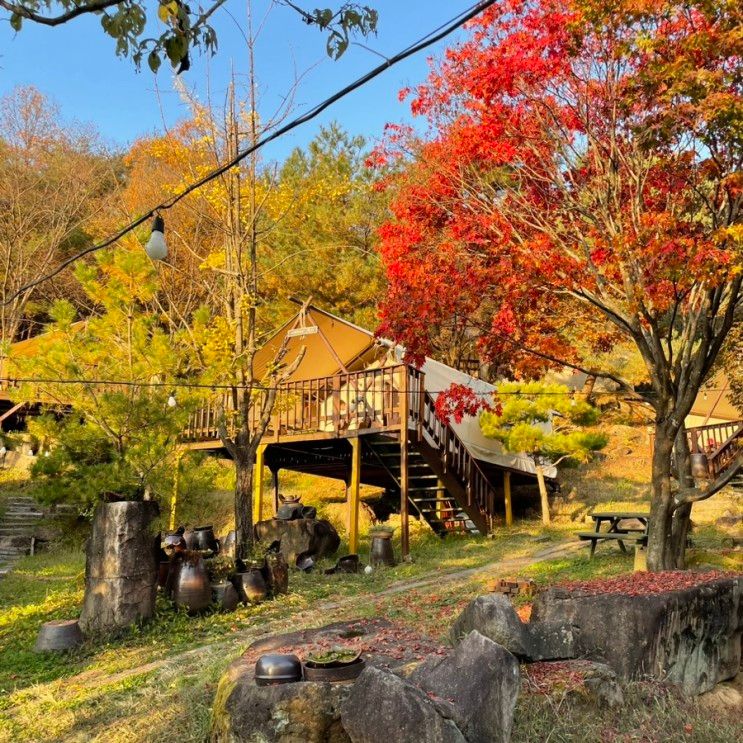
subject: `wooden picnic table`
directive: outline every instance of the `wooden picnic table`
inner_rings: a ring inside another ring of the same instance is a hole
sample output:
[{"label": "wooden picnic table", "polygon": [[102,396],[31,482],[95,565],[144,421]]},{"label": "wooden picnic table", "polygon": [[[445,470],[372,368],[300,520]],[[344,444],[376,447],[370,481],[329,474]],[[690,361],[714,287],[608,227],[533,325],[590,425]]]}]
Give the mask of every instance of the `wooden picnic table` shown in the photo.
[{"label": "wooden picnic table", "polygon": [[[591,542],[590,557],[593,557],[597,543],[601,541],[616,541],[623,553],[627,552],[625,542],[632,542],[637,545],[644,545],[647,539],[647,528],[649,516],[648,512],[595,512],[591,514],[595,527],[593,531],[579,532],[578,539]],[[623,522],[637,520],[642,527],[627,526]],[[601,525],[608,522],[609,526],[607,530],[601,531]]]}]

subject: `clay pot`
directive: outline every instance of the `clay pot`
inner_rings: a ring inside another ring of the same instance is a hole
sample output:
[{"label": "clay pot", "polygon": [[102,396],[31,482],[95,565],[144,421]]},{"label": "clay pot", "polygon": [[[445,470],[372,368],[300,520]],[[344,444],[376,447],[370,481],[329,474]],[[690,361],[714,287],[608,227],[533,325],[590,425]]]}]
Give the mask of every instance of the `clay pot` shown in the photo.
[{"label": "clay pot", "polygon": [[252,567],[243,572],[236,573],[233,580],[233,584],[242,602],[247,603],[259,603],[265,599],[268,593],[268,588],[261,569],[257,567]]},{"label": "clay pot", "polygon": [[396,563],[392,546],[392,532],[378,532],[373,534],[371,543],[370,564],[374,566],[384,565],[394,567]]},{"label": "clay pot", "polygon": [[186,561],[181,564],[175,583],[173,597],[176,604],[179,608],[184,608],[190,613],[196,613],[210,607],[212,596],[211,586],[203,560],[199,559]]},{"label": "clay pot", "polygon": [[208,525],[209,526],[203,526],[195,527],[194,531],[195,537],[195,545],[193,549],[201,551],[211,551],[217,554],[218,550],[218,546],[212,526]]},{"label": "clay pot", "polygon": [[183,536],[186,545],[186,549],[190,551],[196,550],[198,549],[197,542],[197,537],[196,533],[194,529],[188,529],[184,531]]},{"label": "clay pot", "polygon": [[177,553],[170,559],[168,572],[164,589],[166,595],[172,598],[176,587],[181,566],[183,559],[183,552]]},{"label": "clay pot", "polygon": [[703,453],[692,453],[690,457],[692,477],[699,480],[705,480],[710,479],[709,466],[707,454]]},{"label": "clay pot", "polygon": [[166,587],[171,564],[169,559],[166,561],[160,561],[158,567],[158,575],[157,582],[159,587],[164,589]]},{"label": "clay pot", "polygon": [[187,545],[183,535],[176,533],[172,533],[166,535],[162,541],[163,548],[166,552],[170,553],[187,549]]},{"label": "clay pot", "polygon": [[271,653],[262,655],[256,662],[254,678],[257,685],[262,686],[296,682],[302,680],[302,664],[298,657],[292,654],[275,654]]},{"label": "clay pot", "polygon": [[36,652],[57,651],[61,651],[71,649],[81,644],[83,640],[82,633],[79,626],[78,620],[54,620],[45,623],[41,626],[34,649]]},{"label": "clay pot", "polygon": [[289,573],[289,568],[288,564],[283,556],[280,552],[271,552],[266,555],[266,580],[272,596],[288,593]]},{"label": "clay pot", "polygon": [[281,520],[287,521],[302,518],[303,506],[298,502],[296,503],[286,503],[280,506],[277,511],[276,517]]},{"label": "clay pot", "polygon": [[221,583],[211,583],[212,597],[213,602],[219,610],[227,612],[235,611],[240,601],[237,591],[230,581]]}]

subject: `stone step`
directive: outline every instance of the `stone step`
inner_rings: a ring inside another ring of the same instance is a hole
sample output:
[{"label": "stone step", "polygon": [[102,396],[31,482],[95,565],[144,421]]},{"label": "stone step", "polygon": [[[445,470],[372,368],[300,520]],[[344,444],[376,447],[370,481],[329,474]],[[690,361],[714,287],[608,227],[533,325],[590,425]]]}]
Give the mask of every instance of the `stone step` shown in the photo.
[{"label": "stone step", "polygon": [[26,531],[34,531],[39,523],[37,519],[34,521],[4,521],[0,522],[0,529],[14,529]]},{"label": "stone step", "polygon": [[9,506],[3,509],[3,515],[35,515],[42,516],[45,514],[36,506],[23,507],[17,506]]},{"label": "stone step", "polygon": [[0,537],[26,537],[26,536],[30,538],[33,534],[34,528],[14,527],[4,527],[0,526]]}]

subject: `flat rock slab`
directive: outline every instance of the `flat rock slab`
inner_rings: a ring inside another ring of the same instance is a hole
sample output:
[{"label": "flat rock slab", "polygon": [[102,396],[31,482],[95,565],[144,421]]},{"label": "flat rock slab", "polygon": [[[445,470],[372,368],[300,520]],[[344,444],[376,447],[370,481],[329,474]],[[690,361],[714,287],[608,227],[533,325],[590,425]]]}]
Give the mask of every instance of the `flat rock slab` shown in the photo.
[{"label": "flat rock slab", "polygon": [[[664,582],[672,585],[676,577],[670,574],[650,574],[646,577],[637,577],[627,585],[618,580],[605,582],[606,589],[588,584],[584,587],[551,589],[538,596],[532,610],[532,622],[561,623],[572,629],[574,656],[606,662],[624,680],[650,678],[679,685],[686,693],[696,695],[712,689],[717,683],[736,676],[741,666],[741,634],[743,630],[743,576],[715,578],[715,574],[687,573],[677,579],[682,584],[696,580],[697,584],[676,590],[662,591]],[[609,592],[615,585],[625,591],[620,593]]]},{"label": "flat rock slab", "polygon": [[282,743],[339,743],[352,740],[341,723],[341,708],[356,682],[332,683],[300,682],[274,686],[258,686],[254,679],[255,662],[263,653],[294,653],[303,661],[309,654],[337,647],[345,647],[362,652],[368,668],[405,676],[426,657],[443,656],[448,652],[443,646],[404,627],[382,620],[358,620],[349,622],[339,622],[316,629],[302,630],[264,638],[253,643],[245,654],[232,663],[220,680],[213,710],[212,740],[216,743],[240,743],[274,741]]}]

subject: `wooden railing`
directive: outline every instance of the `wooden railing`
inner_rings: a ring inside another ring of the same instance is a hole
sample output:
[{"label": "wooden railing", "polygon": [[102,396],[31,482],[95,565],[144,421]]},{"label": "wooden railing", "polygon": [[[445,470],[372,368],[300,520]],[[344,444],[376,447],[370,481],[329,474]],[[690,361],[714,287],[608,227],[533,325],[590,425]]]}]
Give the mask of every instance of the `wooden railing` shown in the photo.
[{"label": "wooden railing", "polygon": [[495,513],[496,491],[478,462],[466,447],[451,425],[441,421],[436,414],[434,398],[429,394],[423,393],[422,428],[429,437],[440,455],[444,472],[453,475],[466,491],[466,506],[476,508],[485,519],[490,519]]},{"label": "wooden railing", "polygon": [[[285,383],[279,388],[266,436],[278,439],[282,437],[320,433],[343,435],[353,431],[394,428],[402,425],[402,395],[407,395],[409,400],[409,419],[415,426],[419,423],[424,389],[424,374],[403,364],[377,369],[365,370]],[[229,395],[211,402],[191,415],[184,437],[185,441],[211,441],[219,438],[218,424],[223,418],[229,433],[234,426],[234,406]],[[261,405],[258,399],[251,407],[251,430],[257,429]]]},{"label": "wooden railing", "polygon": [[704,454],[707,458],[707,465],[711,479],[715,479],[743,455],[743,420],[739,420],[701,426],[687,429],[687,435],[691,454]]}]

